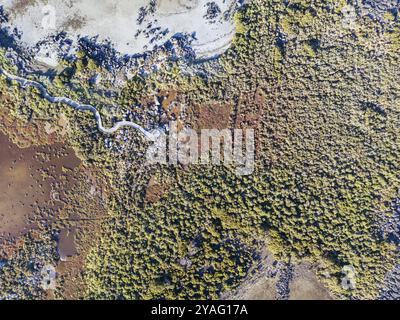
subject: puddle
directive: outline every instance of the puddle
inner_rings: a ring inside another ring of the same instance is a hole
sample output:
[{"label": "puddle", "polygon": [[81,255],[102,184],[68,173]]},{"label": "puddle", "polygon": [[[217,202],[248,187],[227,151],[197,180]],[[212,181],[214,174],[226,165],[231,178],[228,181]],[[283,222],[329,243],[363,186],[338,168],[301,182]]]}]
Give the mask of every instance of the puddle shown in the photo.
[{"label": "puddle", "polygon": [[76,235],[76,231],[75,227],[70,229],[62,229],[59,235],[58,246],[58,251],[61,261],[68,261],[68,258],[75,256],[78,253],[76,247],[75,239]]}]

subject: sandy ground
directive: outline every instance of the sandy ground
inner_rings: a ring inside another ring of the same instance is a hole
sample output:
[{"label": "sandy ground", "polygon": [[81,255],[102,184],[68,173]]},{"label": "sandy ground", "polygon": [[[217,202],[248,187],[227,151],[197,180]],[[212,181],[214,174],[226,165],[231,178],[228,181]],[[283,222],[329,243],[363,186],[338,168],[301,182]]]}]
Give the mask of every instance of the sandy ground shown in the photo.
[{"label": "sandy ground", "polygon": [[[69,0],[6,0],[1,2],[10,17],[10,27],[16,27],[22,34],[21,41],[29,46],[34,46],[48,37],[57,34],[62,31],[66,31],[71,39],[75,40],[81,37],[97,37],[100,42],[109,40],[121,54],[136,54],[150,50],[156,45],[161,45],[177,33],[193,34],[196,40],[192,44],[195,51],[202,58],[213,56],[222,52],[227,49],[232,41],[235,29],[230,10],[237,0],[156,0],[153,8],[150,4],[152,0],[122,0],[118,1],[110,0]],[[55,54],[46,52],[49,65],[55,58]],[[213,8],[219,8],[211,13],[210,8],[210,3],[214,3]],[[147,14],[141,14],[143,8],[147,9]]]},{"label": "sandy ground", "polygon": [[294,275],[292,280],[289,286],[290,291],[289,300],[331,300],[332,298],[327,288],[318,280],[316,275],[311,266],[307,263],[303,263],[295,266],[294,271]]},{"label": "sandy ground", "polygon": [[[295,265],[293,278],[289,284],[289,300],[331,300],[332,298],[328,290],[318,279],[308,264]],[[274,300],[278,298],[276,285],[278,279],[268,277],[260,276],[254,281],[245,281],[244,283],[234,295],[227,296],[228,299],[247,300]]]},{"label": "sandy ground", "polygon": [[315,268],[309,263],[305,262],[292,263],[289,272],[288,266],[275,260],[272,254],[265,248],[261,254],[262,258],[259,264],[255,266],[250,272],[255,271],[254,274],[249,275],[237,289],[233,291],[224,293],[221,297],[224,301],[225,299],[242,300],[278,300],[282,299],[297,300],[329,300],[333,299],[329,291],[318,279],[315,272]]}]

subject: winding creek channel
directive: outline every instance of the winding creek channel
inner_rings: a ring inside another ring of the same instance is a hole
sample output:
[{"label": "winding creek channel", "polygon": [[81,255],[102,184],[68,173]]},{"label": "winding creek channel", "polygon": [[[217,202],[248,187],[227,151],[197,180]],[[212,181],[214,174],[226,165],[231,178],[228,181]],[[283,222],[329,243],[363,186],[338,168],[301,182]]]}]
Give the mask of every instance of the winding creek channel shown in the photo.
[{"label": "winding creek channel", "polygon": [[24,88],[29,86],[37,88],[40,92],[42,97],[51,103],[58,103],[67,105],[77,111],[87,112],[91,112],[96,120],[98,129],[105,134],[112,134],[116,132],[123,127],[130,127],[135,129],[142,133],[148,140],[153,141],[155,140],[155,136],[153,134],[134,122],[124,120],[116,122],[113,127],[109,128],[104,127],[102,119],[100,114],[98,110],[94,106],[86,104],[81,104],[69,98],[65,97],[55,97],[49,94],[45,86],[38,82],[13,75],[9,73],[5,70],[0,67],[0,74],[3,74],[8,80],[17,82]]}]

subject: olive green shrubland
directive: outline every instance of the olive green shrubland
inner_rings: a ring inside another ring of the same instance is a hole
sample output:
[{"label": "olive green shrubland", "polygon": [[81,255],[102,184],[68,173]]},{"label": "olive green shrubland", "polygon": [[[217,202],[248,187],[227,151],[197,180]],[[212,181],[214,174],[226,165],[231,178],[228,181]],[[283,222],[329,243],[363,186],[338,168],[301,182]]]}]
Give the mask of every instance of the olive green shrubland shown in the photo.
[{"label": "olive green shrubland", "polygon": [[[338,297],[372,298],[396,259],[396,248],[381,231],[381,225],[391,213],[391,204],[398,195],[400,138],[399,123],[400,32],[398,22],[389,12],[383,25],[367,16],[357,18],[354,28],[344,25],[342,11],[345,1],[296,1],[254,0],[236,14],[237,33],[232,47],[219,59],[190,67],[183,61],[166,61],[158,71],[144,78],[137,73],[113,99],[91,93],[86,70],[103,71],[84,55],[49,84],[49,89],[77,100],[103,106],[100,110],[109,121],[114,117],[119,118],[146,97],[159,95],[162,90],[178,90],[181,102],[206,105],[217,101],[232,106],[231,127],[255,127],[257,136],[256,170],[252,176],[236,176],[231,168],[193,165],[188,168],[147,165],[143,155],[147,145],[135,131],[124,132],[130,143],[98,134],[92,116],[65,109],[71,128],[68,138],[88,164],[102,168],[112,187],[108,201],[109,217],[104,224],[99,245],[91,251],[85,275],[88,298],[126,299],[175,298],[214,298],[238,286],[258,259],[261,248],[266,245],[280,259],[309,259],[317,262],[320,278]],[[1,93],[7,96],[12,89],[13,116],[21,118],[25,112],[17,107],[20,100],[27,99],[34,113],[53,118],[61,106],[48,105],[31,89],[21,91],[1,80]],[[357,273],[357,288],[347,292],[340,287],[341,270],[344,265],[353,265]],[[144,201],[149,178],[156,178],[165,189],[160,201],[153,203]],[[115,143],[111,149],[105,147],[106,137]]]}]

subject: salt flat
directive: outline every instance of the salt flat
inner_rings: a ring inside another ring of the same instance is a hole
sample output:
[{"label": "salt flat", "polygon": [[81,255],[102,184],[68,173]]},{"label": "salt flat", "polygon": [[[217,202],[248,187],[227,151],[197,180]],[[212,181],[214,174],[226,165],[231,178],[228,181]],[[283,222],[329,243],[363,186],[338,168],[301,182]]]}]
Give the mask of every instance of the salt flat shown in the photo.
[{"label": "salt flat", "polygon": [[233,38],[235,28],[232,17],[237,0],[123,0],[119,1],[107,0],[5,0],[2,5],[9,16],[8,26],[17,29],[21,34],[21,43],[31,47],[43,42],[42,46],[48,48],[50,42],[49,37],[65,31],[70,39],[76,41],[81,37],[97,37],[99,42],[110,41],[120,53],[129,55],[141,53],[153,49],[155,45],[161,45],[174,35],[180,33],[194,35],[192,46],[198,57],[207,58],[223,52],[230,44]]}]

